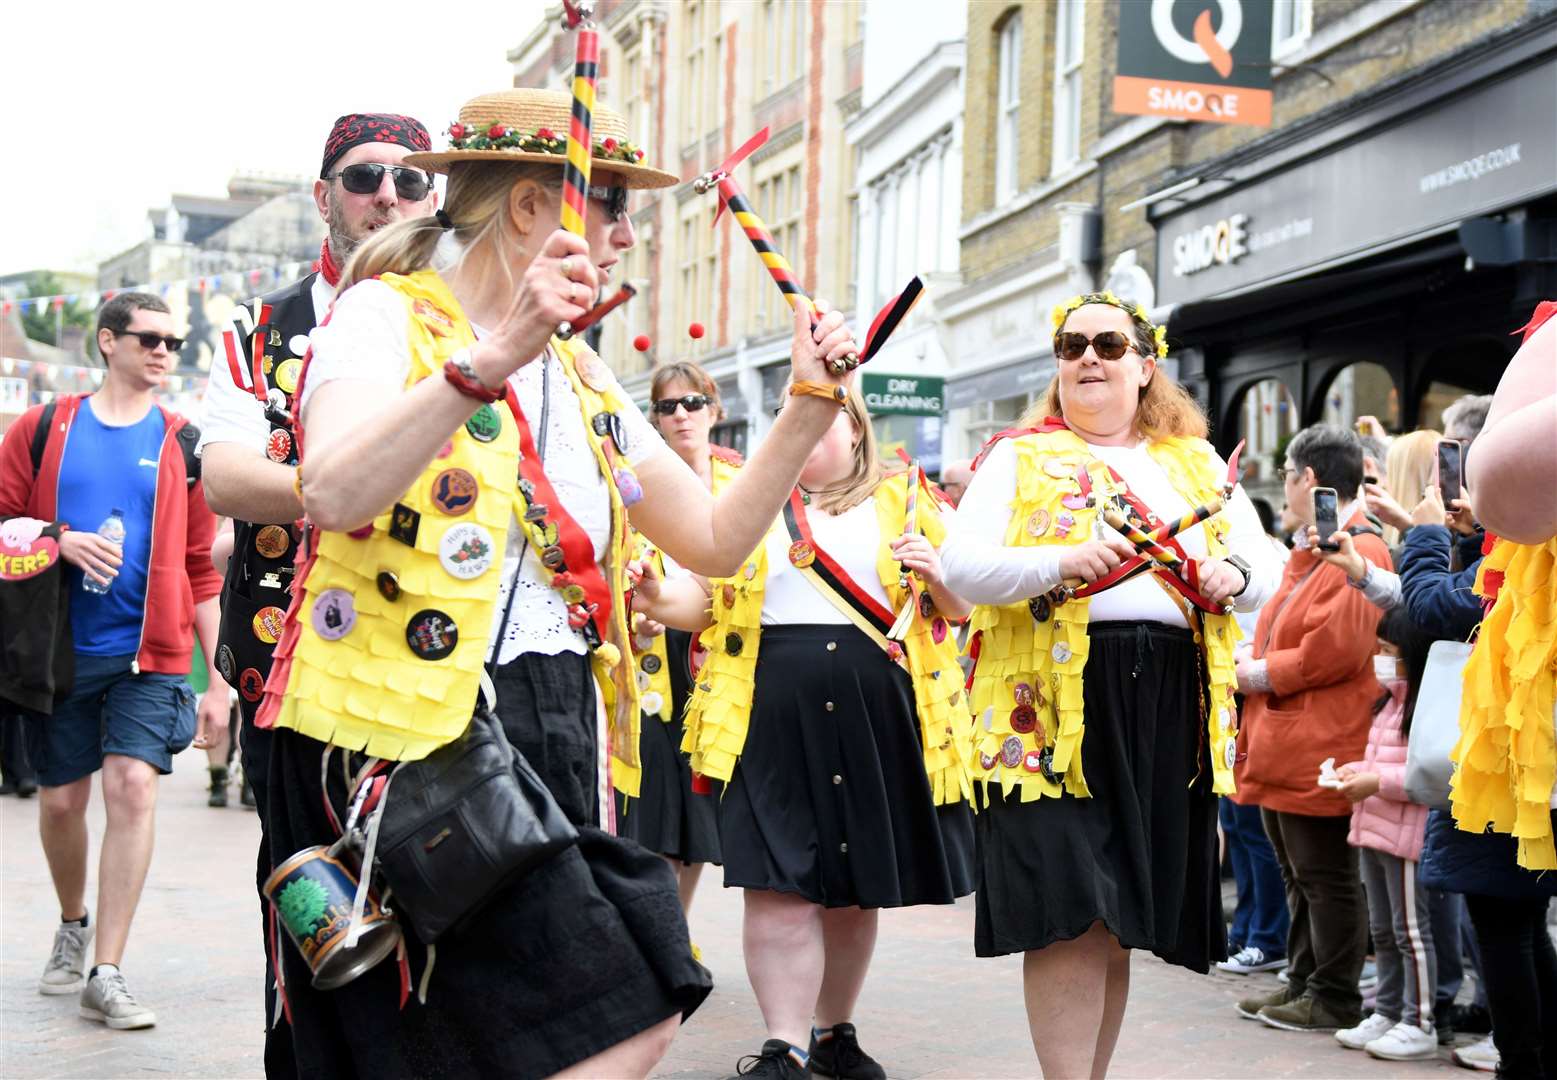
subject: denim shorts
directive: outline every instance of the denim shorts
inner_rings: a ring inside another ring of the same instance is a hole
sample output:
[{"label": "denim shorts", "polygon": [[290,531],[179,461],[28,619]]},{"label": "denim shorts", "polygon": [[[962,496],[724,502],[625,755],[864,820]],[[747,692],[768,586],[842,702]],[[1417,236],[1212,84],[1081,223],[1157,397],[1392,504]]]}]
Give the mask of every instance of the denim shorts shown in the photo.
[{"label": "denim shorts", "polygon": [[163,774],[171,773],[172,757],[192,743],[196,724],[195,696],[184,675],[132,672],[134,655],[102,657],[76,653],[73,693],[56,705],[51,716],[41,717],[32,727],[39,784],[46,786],[62,786],[98,771],[106,754],[117,754],[147,762]]}]

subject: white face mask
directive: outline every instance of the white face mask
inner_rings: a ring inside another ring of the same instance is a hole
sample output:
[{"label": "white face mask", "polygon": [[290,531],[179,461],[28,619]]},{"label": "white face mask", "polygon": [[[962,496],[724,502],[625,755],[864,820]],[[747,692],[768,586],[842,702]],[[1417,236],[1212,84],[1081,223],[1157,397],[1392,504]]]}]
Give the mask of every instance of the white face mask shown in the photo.
[{"label": "white face mask", "polygon": [[1377,654],[1373,656],[1373,666],[1376,679],[1381,683],[1385,683],[1397,680],[1401,677],[1399,669],[1399,658],[1391,655]]}]

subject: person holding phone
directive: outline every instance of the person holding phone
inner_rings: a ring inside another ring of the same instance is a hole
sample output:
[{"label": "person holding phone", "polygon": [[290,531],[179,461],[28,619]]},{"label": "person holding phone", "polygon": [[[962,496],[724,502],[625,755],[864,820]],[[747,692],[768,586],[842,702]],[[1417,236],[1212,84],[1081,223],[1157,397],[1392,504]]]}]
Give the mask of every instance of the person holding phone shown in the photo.
[{"label": "person holding phone", "polygon": [[[1381,611],[1348,583],[1341,568],[1327,564],[1305,530],[1300,535],[1275,595],[1262,611],[1252,643],[1240,648],[1236,674],[1246,701],[1236,776],[1239,801],[1259,805],[1286,884],[1292,919],[1288,937],[1289,983],[1274,993],[1238,1002],[1238,1013],[1282,1030],[1331,1031],[1355,1027],[1362,1019],[1358,980],[1363,964],[1367,934],[1356,850],[1347,843],[1351,806],[1342,793],[1316,786],[1322,760],[1353,761],[1363,758],[1378,690],[1371,663]],[[1389,552],[1365,518],[1357,493],[1362,482],[1363,452],[1356,434],[1336,426],[1319,425],[1300,431],[1290,444],[1282,473],[1288,505],[1309,526],[1320,525],[1318,510],[1325,510],[1326,541],[1338,545],[1342,534],[1374,565],[1392,570]]]}]

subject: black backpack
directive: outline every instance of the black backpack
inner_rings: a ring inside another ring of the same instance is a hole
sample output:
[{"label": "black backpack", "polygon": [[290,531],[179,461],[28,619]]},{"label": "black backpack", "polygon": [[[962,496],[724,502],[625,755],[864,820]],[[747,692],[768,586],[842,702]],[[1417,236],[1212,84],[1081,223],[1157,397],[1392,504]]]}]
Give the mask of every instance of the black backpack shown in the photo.
[{"label": "black backpack", "polygon": [[[187,484],[191,489],[200,477],[200,460],[195,451],[199,438],[199,428],[187,422],[177,435],[186,470]],[[48,436],[56,408],[56,402],[50,402],[44,406],[33,434],[30,449],[33,477],[36,478],[40,470]]]}]

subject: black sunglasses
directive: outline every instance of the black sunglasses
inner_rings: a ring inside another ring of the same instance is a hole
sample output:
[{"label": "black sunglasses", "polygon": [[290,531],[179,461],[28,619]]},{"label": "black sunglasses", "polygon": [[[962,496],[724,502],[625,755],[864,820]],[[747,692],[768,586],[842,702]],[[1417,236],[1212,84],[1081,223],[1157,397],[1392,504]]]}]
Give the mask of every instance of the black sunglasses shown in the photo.
[{"label": "black sunglasses", "polygon": [[604,202],[610,221],[615,222],[625,215],[628,198],[628,192],[626,188],[621,186],[613,186],[591,185],[588,189],[588,197]]},{"label": "black sunglasses", "polygon": [[664,416],[669,416],[674,414],[678,406],[684,407],[689,413],[699,411],[709,404],[711,399],[707,395],[701,394],[691,394],[678,398],[672,398],[656,400],[652,404],[653,413]]},{"label": "black sunglasses", "polygon": [[1064,332],[1056,334],[1054,340],[1054,352],[1058,358],[1069,361],[1080,360],[1090,344],[1096,354],[1101,360],[1117,361],[1127,352],[1135,349],[1134,343],[1123,333],[1116,331],[1104,331],[1090,338],[1078,332]]},{"label": "black sunglasses", "polygon": [[403,166],[392,166],[376,163],[357,163],[346,167],[335,173],[326,175],[325,180],[339,178],[347,191],[358,195],[370,195],[378,192],[386,171],[392,174],[396,193],[399,198],[409,201],[422,201],[432,188],[432,180],[427,174],[415,168]]},{"label": "black sunglasses", "polygon": [[170,353],[177,353],[185,343],[185,339],[170,335],[161,335],[148,331],[121,331],[115,332],[114,337],[133,337],[137,338],[141,346],[148,351],[155,350],[158,344],[163,344]]}]

